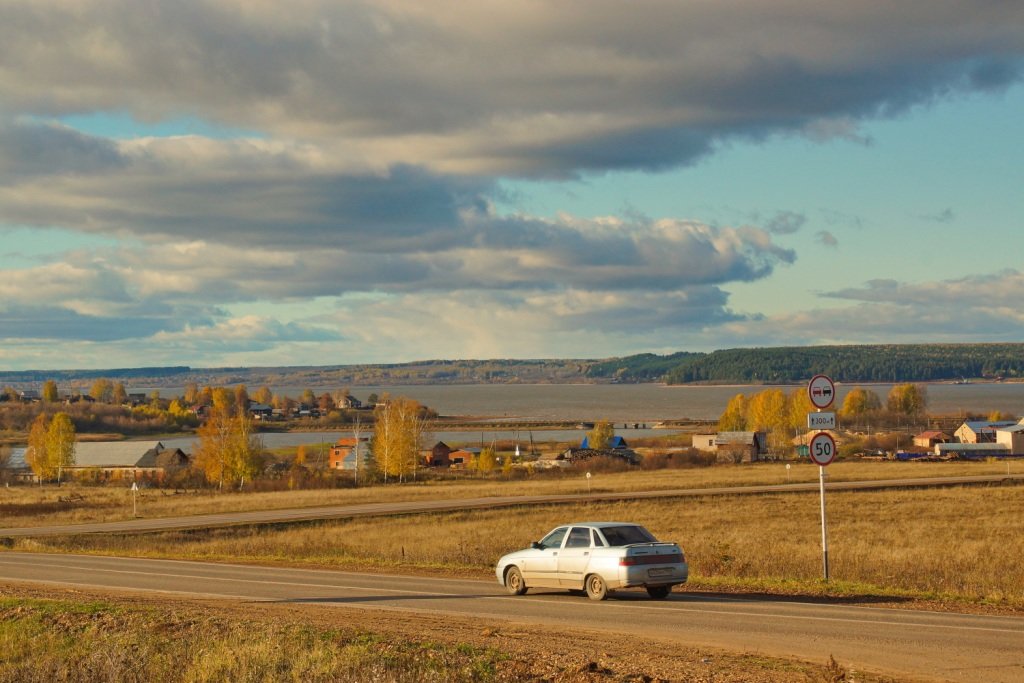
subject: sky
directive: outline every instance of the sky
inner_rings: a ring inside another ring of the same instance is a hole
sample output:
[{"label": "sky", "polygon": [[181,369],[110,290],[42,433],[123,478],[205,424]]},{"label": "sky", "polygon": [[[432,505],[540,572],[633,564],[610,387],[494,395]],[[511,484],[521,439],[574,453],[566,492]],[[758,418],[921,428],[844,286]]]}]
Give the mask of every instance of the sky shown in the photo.
[{"label": "sky", "polygon": [[1024,341],[1022,218],[1024,211],[1024,3],[1013,1],[634,0],[411,1],[266,0],[9,0],[0,4],[0,369],[18,370],[189,365],[195,367],[313,365],[477,358],[584,358],[779,345]]}]

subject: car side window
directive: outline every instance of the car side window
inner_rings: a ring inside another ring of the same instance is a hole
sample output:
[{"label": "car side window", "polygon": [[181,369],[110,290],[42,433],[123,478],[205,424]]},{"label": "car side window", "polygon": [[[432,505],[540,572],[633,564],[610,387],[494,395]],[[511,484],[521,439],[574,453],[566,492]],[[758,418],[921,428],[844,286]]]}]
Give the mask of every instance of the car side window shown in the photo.
[{"label": "car side window", "polygon": [[566,548],[589,548],[591,545],[591,538],[590,529],[585,527],[573,527],[570,532],[566,544]]},{"label": "car side window", "polygon": [[607,547],[601,535],[600,535],[595,528],[593,531],[592,529],[593,545],[595,547]]},{"label": "car side window", "polygon": [[540,545],[545,549],[552,548],[560,548],[568,528],[562,527],[554,530],[540,541]]}]

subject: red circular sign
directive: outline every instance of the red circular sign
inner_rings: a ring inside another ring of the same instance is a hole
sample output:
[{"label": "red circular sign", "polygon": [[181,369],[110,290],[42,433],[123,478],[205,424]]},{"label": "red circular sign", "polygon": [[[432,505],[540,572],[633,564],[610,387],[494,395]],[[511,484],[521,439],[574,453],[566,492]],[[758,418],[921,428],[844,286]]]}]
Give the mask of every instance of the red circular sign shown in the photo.
[{"label": "red circular sign", "polygon": [[812,405],[819,409],[824,409],[829,407],[834,402],[835,396],[835,389],[834,384],[831,378],[825,375],[820,374],[812,377],[808,384],[808,395]]},{"label": "red circular sign", "polygon": [[811,439],[809,447],[809,457],[815,463],[821,466],[826,466],[832,462],[836,453],[836,445],[832,436],[826,432],[819,432]]}]

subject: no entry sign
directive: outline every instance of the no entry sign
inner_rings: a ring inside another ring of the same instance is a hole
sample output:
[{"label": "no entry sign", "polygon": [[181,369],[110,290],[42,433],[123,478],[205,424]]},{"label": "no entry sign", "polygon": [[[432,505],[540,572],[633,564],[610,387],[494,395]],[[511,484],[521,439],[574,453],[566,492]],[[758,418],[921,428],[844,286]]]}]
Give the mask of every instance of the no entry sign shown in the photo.
[{"label": "no entry sign", "polygon": [[813,377],[808,384],[808,395],[811,402],[814,407],[820,410],[827,408],[834,402],[835,396],[835,389],[834,384],[831,378],[825,375],[820,374]]}]

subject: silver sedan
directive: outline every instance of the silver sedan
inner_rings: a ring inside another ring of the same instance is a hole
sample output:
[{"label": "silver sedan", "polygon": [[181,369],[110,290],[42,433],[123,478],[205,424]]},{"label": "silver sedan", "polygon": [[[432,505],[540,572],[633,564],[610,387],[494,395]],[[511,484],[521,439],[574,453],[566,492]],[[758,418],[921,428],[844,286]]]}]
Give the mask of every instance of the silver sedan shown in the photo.
[{"label": "silver sedan", "polygon": [[596,600],[604,600],[610,591],[619,588],[644,587],[653,599],[662,599],[668,596],[673,586],[685,583],[688,577],[688,567],[683,552],[677,544],[659,542],[643,527],[637,524],[617,522],[581,522],[558,527],[530,547],[500,557],[496,567],[497,580],[512,594],[522,595],[530,588],[564,588],[572,591],[585,590],[589,597]]}]

